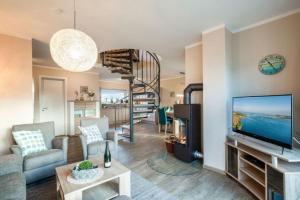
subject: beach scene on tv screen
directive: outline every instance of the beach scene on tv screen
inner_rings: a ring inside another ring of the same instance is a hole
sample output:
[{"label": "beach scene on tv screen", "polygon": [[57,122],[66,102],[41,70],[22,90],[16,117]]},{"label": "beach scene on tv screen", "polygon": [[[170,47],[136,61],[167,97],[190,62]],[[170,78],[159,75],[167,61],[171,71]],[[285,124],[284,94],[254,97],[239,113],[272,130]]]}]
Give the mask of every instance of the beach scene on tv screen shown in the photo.
[{"label": "beach scene on tv screen", "polygon": [[232,117],[233,129],[235,131],[241,131],[272,139],[282,143],[289,144],[291,143],[291,136],[292,126],[291,122],[292,118],[291,100],[292,96],[264,96],[262,97],[250,97],[234,98],[233,101],[233,119]]}]

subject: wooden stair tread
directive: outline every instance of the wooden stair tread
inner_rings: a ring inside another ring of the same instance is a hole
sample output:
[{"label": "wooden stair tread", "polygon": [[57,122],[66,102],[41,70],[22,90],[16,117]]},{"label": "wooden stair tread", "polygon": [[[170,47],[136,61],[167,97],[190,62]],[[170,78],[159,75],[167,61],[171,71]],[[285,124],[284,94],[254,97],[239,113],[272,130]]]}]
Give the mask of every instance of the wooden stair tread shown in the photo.
[{"label": "wooden stair tread", "polygon": [[115,69],[111,70],[112,73],[116,73],[125,74],[131,74],[131,72],[127,70],[121,69]]},{"label": "wooden stair tread", "polygon": [[133,111],[133,114],[137,114],[148,113],[153,113],[153,110],[145,110],[143,111]]}]

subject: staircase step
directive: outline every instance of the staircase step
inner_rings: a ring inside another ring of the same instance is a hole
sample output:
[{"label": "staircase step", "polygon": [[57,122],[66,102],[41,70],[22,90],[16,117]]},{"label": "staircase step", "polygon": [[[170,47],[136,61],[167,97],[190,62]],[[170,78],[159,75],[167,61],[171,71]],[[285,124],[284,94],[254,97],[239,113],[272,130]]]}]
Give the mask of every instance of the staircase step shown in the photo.
[{"label": "staircase step", "polygon": [[127,53],[106,53],[105,52],[104,57],[115,58],[121,58],[130,59],[130,55],[128,51]]},{"label": "staircase step", "polygon": [[131,87],[136,88],[145,87],[145,84],[141,83],[137,83],[139,84],[135,84]]},{"label": "staircase step", "polygon": [[154,96],[156,95],[152,92],[133,92],[134,97],[135,96],[144,95],[150,95]]},{"label": "staircase step", "polygon": [[113,68],[122,68],[127,70],[131,70],[131,68],[129,64],[125,64],[113,62],[109,61],[110,62],[103,63],[103,66],[111,68],[115,69]]},{"label": "staircase step", "polygon": [[116,73],[125,74],[130,74],[132,73],[128,70],[123,69],[119,68],[121,69],[115,69],[111,70],[112,73]]},{"label": "staircase step", "polygon": [[157,98],[134,98],[133,101],[138,102],[149,102],[157,100]]},{"label": "staircase step", "polygon": [[135,76],[131,74],[130,75],[122,76],[121,75],[121,79],[126,80],[130,80],[135,78]]},{"label": "staircase step", "polygon": [[104,63],[110,62],[123,63],[127,64],[125,63],[129,64],[130,62],[130,60],[128,59],[120,58],[106,57],[105,56]]},{"label": "staircase step", "polygon": [[153,113],[153,110],[144,110],[142,111],[133,111],[133,114],[138,114],[149,113]]},{"label": "staircase step", "polygon": [[157,105],[153,104],[134,104],[132,105],[136,108],[145,108],[154,107]]}]

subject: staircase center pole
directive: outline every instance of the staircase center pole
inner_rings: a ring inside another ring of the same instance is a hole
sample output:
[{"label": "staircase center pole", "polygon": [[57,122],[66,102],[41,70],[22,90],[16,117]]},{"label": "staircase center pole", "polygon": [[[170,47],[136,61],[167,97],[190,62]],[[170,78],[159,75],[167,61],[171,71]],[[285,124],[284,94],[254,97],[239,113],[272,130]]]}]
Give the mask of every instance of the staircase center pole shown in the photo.
[{"label": "staircase center pole", "polygon": [[133,143],[134,141],[134,130],[133,115],[133,86],[132,88],[133,84],[133,79],[129,79],[129,109],[130,119],[129,123],[130,127],[130,142]]}]

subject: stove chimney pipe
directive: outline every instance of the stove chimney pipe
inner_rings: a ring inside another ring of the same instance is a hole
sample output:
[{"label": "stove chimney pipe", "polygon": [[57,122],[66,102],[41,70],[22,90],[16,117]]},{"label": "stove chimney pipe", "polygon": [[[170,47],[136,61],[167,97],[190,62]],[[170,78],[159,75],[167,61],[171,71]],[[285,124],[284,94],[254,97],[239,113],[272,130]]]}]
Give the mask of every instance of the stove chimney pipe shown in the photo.
[{"label": "stove chimney pipe", "polygon": [[191,104],[191,93],[194,91],[203,91],[203,83],[192,83],[194,84],[189,84],[184,90],[184,104]]}]

